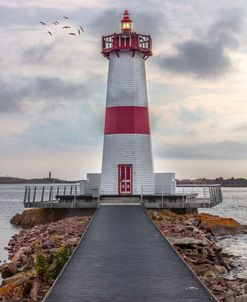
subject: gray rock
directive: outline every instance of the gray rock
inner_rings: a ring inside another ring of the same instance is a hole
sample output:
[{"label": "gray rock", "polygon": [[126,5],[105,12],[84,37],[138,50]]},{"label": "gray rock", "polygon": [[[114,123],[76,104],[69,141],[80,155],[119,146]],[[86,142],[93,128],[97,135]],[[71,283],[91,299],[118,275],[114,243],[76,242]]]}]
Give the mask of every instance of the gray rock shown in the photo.
[{"label": "gray rock", "polygon": [[193,237],[181,237],[179,238],[174,238],[172,239],[172,243],[175,245],[202,245],[204,246],[208,244],[206,243],[208,243],[206,239],[197,239]]},{"label": "gray rock", "polygon": [[247,294],[239,296],[236,297],[236,302],[247,302]]},{"label": "gray rock", "polygon": [[40,291],[41,291],[39,282],[35,281],[33,284],[32,288],[30,292],[30,298],[34,301],[40,301]]}]

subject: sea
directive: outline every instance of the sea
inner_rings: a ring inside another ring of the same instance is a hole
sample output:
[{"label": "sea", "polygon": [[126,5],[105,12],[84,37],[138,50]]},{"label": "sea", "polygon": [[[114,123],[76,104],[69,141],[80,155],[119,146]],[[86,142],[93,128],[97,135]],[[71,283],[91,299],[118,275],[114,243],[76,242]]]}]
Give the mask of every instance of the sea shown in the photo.
[{"label": "sea", "polygon": [[[4,185],[0,184],[0,264],[8,261],[8,253],[5,248],[8,244],[9,241],[14,234],[18,233],[19,229],[10,224],[10,219],[17,213],[21,213],[24,209],[23,204],[23,200],[25,185],[19,184]],[[247,224],[247,188],[222,188],[224,202],[211,209],[200,209],[200,213],[208,213],[225,217],[230,217],[235,219],[242,224]],[[247,235],[240,235],[236,236],[229,236],[217,239],[217,244],[222,247],[223,251],[232,256],[232,261],[233,268],[231,272],[230,278],[235,276],[247,279]]]}]

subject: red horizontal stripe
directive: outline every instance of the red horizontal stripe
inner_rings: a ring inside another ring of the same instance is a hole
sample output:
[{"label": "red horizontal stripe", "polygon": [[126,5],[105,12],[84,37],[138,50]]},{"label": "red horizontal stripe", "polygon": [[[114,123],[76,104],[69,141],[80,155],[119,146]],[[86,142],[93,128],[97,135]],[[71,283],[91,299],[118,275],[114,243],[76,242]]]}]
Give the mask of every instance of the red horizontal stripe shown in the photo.
[{"label": "red horizontal stripe", "polygon": [[106,134],[150,134],[149,118],[148,109],[147,107],[133,106],[118,106],[106,108],[105,129],[104,133]]}]

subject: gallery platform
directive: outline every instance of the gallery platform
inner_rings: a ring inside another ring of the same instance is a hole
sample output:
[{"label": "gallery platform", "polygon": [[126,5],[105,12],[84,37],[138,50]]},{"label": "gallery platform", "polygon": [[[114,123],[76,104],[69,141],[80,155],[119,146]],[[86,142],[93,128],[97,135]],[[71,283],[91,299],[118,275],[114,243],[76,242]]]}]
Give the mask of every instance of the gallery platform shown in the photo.
[{"label": "gallery platform", "polygon": [[141,204],[146,208],[161,208],[184,209],[207,208],[213,207],[222,202],[223,199],[220,185],[201,185],[203,186],[188,185],[176,188],[176,193],[174,194],[162,193],[166,191],[160,188],[153,194],[127,195],[101,195],[98,190],[92,190],[92,193],[85,195],[80,193],[79,188],[79,184],[62,186],[55,185],[47,186],[26,186],[24,197],[24,207],[27,208],[97,208],[100,204],[131,205]]}]

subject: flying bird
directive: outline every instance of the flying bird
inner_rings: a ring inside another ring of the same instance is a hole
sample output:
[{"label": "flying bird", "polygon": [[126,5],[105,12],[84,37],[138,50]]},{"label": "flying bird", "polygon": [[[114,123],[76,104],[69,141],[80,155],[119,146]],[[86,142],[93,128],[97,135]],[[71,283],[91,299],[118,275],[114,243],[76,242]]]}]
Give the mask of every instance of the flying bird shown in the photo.
[{"label": "flying bird", "polygon": [[76,34],[72,32],[70,33],[68,34],[70,35],[76,35]]},{"label": "flying bird", "polygon": [[63,17],[68,20],[69,18],[66,16]]},{"label": "flying bird", "polygon": [[81,33],[80,29],[78,29],[78,33],[80,36]]},{"label": "flying bird", "polygon": [[66,29],[70,28],[70,26],[63,26],[64,29]]},{"label": "flying bird", "polygon": [[53,23],[53,24],[57,26],[59,23],[58,21],[51,22]]},{"label": "flying bird", "polygon": [[82,32],[84,32],[84,30],[82,26],[79,26]]},{"label": "flying bird", "polygon": [[51,35],[52,35],[52,32],[50,31],[47,32]]},{"label": "flying bird", "polygon": [[40,24],[45,25],[46,25],[46,23],[42,21],[40,21]]}]

